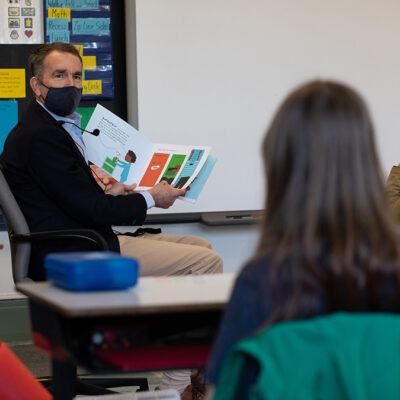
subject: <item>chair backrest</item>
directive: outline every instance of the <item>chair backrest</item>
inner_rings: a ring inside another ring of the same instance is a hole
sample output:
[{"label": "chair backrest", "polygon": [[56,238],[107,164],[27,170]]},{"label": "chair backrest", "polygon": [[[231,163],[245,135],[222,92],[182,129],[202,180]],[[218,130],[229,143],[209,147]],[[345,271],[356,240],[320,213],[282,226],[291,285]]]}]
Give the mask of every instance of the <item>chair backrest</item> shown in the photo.
[{"label": "chair backrest", "polygon": [[19,243],[12,240],[12,234],[25,234],[30,233],[28,225],[24,216],[5,178],[0,165],[0,206],[8,231],[10,243],[12,266],[14,283],[25,281],[29,281],[31,280],[27,277],[30,257],[31,246],[29,242]]},{"label": "chair backrest", "polygon": [[[237,343],[225,361],[216,388],[214,400],[243,399],[263,399],[330,400],[339,399],[375,400],[400,398],[400,316],[395,314],[375,313],[336,313],[330,315],[311,319],[279,323],[253,336]],[[257,371],[256,376],[250,383],[245,371]],[[239,386],[244,382],[249,383],[246,388]]]}]

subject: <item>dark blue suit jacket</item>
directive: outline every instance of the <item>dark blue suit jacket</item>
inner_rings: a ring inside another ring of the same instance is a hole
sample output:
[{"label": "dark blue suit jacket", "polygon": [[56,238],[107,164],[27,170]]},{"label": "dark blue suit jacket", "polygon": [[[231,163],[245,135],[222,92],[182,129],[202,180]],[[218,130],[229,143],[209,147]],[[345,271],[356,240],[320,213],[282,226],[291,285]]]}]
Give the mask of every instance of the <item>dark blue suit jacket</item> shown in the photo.
[{"label": "dark blue suit jacket", "polygon": [[[120,196],[105,195],[93,177],[90,169],[67,131],[56,124],[56,120],[42,107],[35,100],[24,114],[21,120],[8,136],[0,159],[4,174],[32,232],[55,229],[82,228],[96,229],[105,239],[111,250],[119,252],[119,246],[117,238],[111,229],[111,225],[142,224],[146,217],[147,207],[144,197],[139,194]],[[81,243],[59,243],[33,244],[32,249],[29,276],[35,280],[44,280],[43,255],[53,251],[72,251],[85,249]]]}]

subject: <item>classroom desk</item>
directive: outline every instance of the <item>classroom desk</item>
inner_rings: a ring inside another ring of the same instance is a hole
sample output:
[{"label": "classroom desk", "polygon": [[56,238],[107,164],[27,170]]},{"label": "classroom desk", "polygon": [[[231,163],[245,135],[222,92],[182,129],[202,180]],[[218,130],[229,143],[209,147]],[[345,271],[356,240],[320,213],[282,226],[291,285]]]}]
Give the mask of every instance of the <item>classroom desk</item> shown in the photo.
[{"label": "classroom desk", "polygon": [[204,366],[223,310],[229,296],[235,276],[234,274],[221,274],[217,275],[197,275],[173,277],[142,277],[134,288],[122,291],[80,292],[71,292],[61,289],[49,282],[27,283],[17,284],[17,289],[29,298],[34,344],[51,355],[52,359],[55,399],[72,399],[77,365],[81,366],[93,372],[144,371]]}]

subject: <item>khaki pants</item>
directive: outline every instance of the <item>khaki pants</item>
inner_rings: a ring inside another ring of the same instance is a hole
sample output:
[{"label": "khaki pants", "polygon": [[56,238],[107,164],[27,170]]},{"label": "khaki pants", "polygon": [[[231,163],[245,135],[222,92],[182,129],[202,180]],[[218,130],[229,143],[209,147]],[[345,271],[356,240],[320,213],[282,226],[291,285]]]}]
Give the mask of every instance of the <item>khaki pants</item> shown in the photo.
[{"label": "khaki pants", "polygon": [[195,274],[218,273],[222,273],[222,258],[212,249],[210,244],[207,240],[194,236],[162,234],[146,234],[136,237],[120,235],[118,237],[122,255],[134,258],[138,260],[140,268],[140,276],[165,276]]}]

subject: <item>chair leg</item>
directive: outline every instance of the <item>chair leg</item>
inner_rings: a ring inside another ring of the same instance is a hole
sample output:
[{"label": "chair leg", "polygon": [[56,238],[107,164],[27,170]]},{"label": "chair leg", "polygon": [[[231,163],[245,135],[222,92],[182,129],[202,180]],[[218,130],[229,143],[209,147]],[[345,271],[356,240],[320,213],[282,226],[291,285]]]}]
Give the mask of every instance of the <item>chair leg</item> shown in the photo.
[{"label": "chair leg", "polygon": [[139,388],[137,391],[138,392],[145,391],[149,391],[148,379],[146,378],[135,378],[135,382],[136,381]]},{"label": "chair leg", "polygon": [[76,394],[85,395],[99,395],[117,393],[114,391],[112,391],[100,386],[94,385],[87,382],[80,380],[82,379],[77,379],[76,382]]},{"label": "chair leg", "polygon": [[147,378],[136,377],[132,378],[77,378],[76,367],[54,360],[53,361],[53,377],[44,378],[41,382],[53,395],[55,400],[61,400],[72,399],[76,394],[87,395],[97,395],[117,393],[114,391],[106,389],[108,388],[134,386],[138,387],[137,392],[145,391],[149,391],[149,387]]},{"label": "chair leg", "polygon": [[134,378],[104,378],[80,378],[77,380],[83,383],[93,385],[98,387],[109,388],[120,387],[135,386],[139,387],[137,391],[149,391],[149,387],[147,378],[134,377]]},{"label": "chair leg", "polygon": [[76,367],[69,364],[58,361],[53,359],[52,363],[53,379],[53,396],[54,400],[71,400],[75,396],[76,386],[76,375],[77,377]]}]

